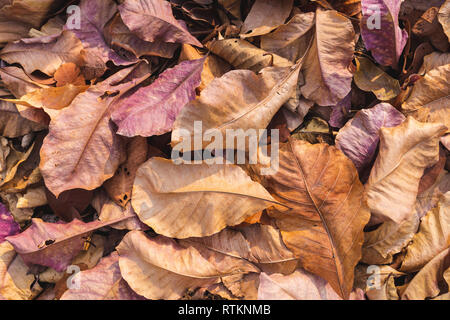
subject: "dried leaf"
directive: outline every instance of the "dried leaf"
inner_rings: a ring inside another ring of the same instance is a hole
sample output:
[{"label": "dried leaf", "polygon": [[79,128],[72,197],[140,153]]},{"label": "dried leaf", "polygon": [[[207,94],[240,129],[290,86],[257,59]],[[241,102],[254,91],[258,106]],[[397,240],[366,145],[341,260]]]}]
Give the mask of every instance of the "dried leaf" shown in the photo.
[{"label": "dried leaf", "polygon": [[0,135],[4,137],[13,138],[23,136],[32,132],[43,130],[45,127],[37,123],[31,121],[21,116],[14,104],[6,101],[0,101]]},{"label": "dried leaf", "polygon": [[19,98],[30,92],[34,91],[41,88],[45,88],[49,86],[40,84],[32,80],[22,69],[15,67],[5,67],[0,69],[0,74],[2,81],[16,98]]},{"label": "dried leaf", "polygon": [[4,241],[6,237],[19,233],[20,229],[19,225],[15,222],[13,217],[9,211],[7,209],[1,202],[0,204],[0,244]]},{"label": "dried leaf", "polygon": [[354,76],[355,83],[361,90],[373,92],[378,99],[382,101],[387,101],[396,97],[400,92],[400,86],[398,80],[391,77],[382,70],[374,65],[369,59],[362,57],[355,58],[357,70]]},{"label": "dried leaf", "polygon": [[446,127],[440,124],[418,122],[409,116],[406,121],[394,128],[380,128],[380,150],[365,188],[367,193],[369,207],[374,218],[380,221],[392,221],[400,223],[408,219],[413,213],[414,204],[418,191],[420,179],[425,169],[439,161],[439,137],[446,132]]},{"label": "dried leaf", "polygon": [[381,103],[369,109],[360,110],[338,133],[336,137],[336,147],[342,151],[355,165],[361,175],[365,170],[370,169],[370,166],[375,156],[380,138],[379,130],[383,127],[395,127],[402,123],[405,119],[403,115],[388,103]]},{"label": "dried leaf", "polygon": [[314,39],[304,61],[303,69],[305,80],[305,85],[301,87],[302,94],[307,98],[322,106],[336,105],[340,100],[344,99],[351,90],[352,74],[348,69],[353,58],[353,53],[355,46],[355,33],[351,21],[337,12],[332,10],[326,11],[319,9],[316,12],[316,22]]},{"label": "dried leaf", "polygon": [[71,62],[79,66],[84,63],[82,52],[83,48],[82,44],[72,32],[68,31],[64,31],[59,37],[51,36],[46,36],[39,38],[23,39],[19,41],[8,44],[0,53],[0,58],[12,64],[17,63],[21,64],[27,74],[30,74],[38,70],[50,76],[52,76],[62,64]]},{"label": "dried leaf", "polygon": [[407,272],[415,271],[419,270],[435,256],[450,246],[450,192],[446,192],[441,198],[437,206],[430,210],[422,220],[418,233],[414,235],[412,242],[406,249],[406,255],[401,266],[401,270]]},{"label": "dried leaf", "polygon": [[[292,96],[299,75],[300,63],[292,69],[266,68],[257,75],[250,71],[242,70],[230,71],[220,78],[213,80],[209,86],[201,93],[200,97],[186,105],[179,114],[173,126],[172,144],[183,141],[183,145],[187,145],[186,149],[190,147],[190,141],[184,141],[187,137],[181,137],[180,133],[186,131],[194,135],[194,121],[202,121],[203,130],[215,129],[221,132],[225,138],[227,129],[257,130],[266,128],[272,118],[281,106]],[[204,142],[204,147],[209,143]]]},{"label": "dried leaf", "polygon": [[147,55],[152,56],[158,56],[166,58],[171,58],[178,47],[177,44],[158,41],[151,42],[145,41],[141,39],[129,30],[127,26],[123,22],[120,15],[116,14],[116,16],[109,22],[105,28],[105,38],[110,46],[119,52],[125,51],[130,52],[137,58]]},{"label": "dried leaf", "polygon": [[256,0],[247,16],[241,29],[241,38],[247,38],[266,34],[283,24],[288,17],[292,9],[293,4],[293,0]]},{"label": "dried leaf", "polygon": [[[158,158],[151,158],[138,169],[133,187],[132,200],[132,205],[140,220],[152,228],[159,234],[180,239],[183,238],[208,236],[218,232],[226,227],[239,224],[255,213],[269,206],[273,199],[267,191],[257,182],[253,182],[241,168],[231,165],[183,164],[178,165],[169,160]],[[174,175],[178,179],[173,179]]]},{"label": "dried leaf", "polygon": [[276,54],[272,54],[253,45],[245,40],[239,39],[224,39],[214,41],[206,46],[211,50],[211,51],[231,64],[237,69],[246,69],[258,72],[264,68],[269,66],[282,67],[292,67],[292,62]]},{"label": "dried leaf", "polygon": [[273,175],[264,177],[264,184],[276,200],[290,208],[276,206],[274,210],[269,211],[270,215],[275,218],[287,247],[297,256],[301,258],[301,264],[304,269],[320,276],[327,280],[337,293],[344,299],[348,298],[353,285],[353,270],[361,256],[361,248],[363,241],[363,229],[369,218],[369,214],[363,196],[363,186],[359,181],[357,171],[349,159],[337,149],[322,143],[313,145],[299,140],[289,142],[280,148],[280,169]]},{"label": "dried leaf", "polygon": [[[214,55],[209,54],[206,57],[203,65],[203,69],[201,75],[201,83],[198,87],[199,92],[203,91],[215,78],[219,78],[232,69],[231,65],[219,57]],[[205,57],[199,53],[198,49],[190,45],[184,44],[181,51],[179,61],[192,60],[196,60]]]},{"label": "dried leaf", "polygon": [[54,79],[57,87],[62,87],[66,85],[71,84],[78,86],[85,85],[85,80],[83,76],[79,67],[73,63],[67,63],[60,66],[54,75]]},{"label": "dried leaf", "polygon": [[122,277],[120,272],[119,263],[119,257],[116,251],[112,253],[112,254],[102,259],[97,266],[91,269],[79,272],[70,281],[81,283],[80,289],[70,289],[65,292],[59,300],[143,300],[144,298],[134,293]]},{"label": "dried leaf", "polygon": [[[45,139],[41,151],[41,159],[40,168],[47,187],[56,197],[65,190],[80,188],[91,190],[96,188],[109,178],[113,176],[119,165],[123,156],[123,142],[115,133],[113,128],[110,124],[110,117],[115,105],[122,95],[148,77],[148,74],[143,76],[133,74],[138,72],[139,66],[121,70],[106,81],[91,87],[86,91],[78,95],[69,106],[65,108],[55,117],[51,121],[48,135]],[[130,81],[123,83],[116,83],[127,77],[131,77]],[[106,92],[116,92],[116,94],[104,96]]]},{"label": "dried leaf", "polygon": [[175,240],[161,236],[149,238],[141,231],[132,231],[127,233],[117,248],[119,255],[119,263],[122,276],[135,292],[149,299],[180,299],[187,290],[205,286],[220,282],[220,277],[236,274],[243,274],[251,272],[258,272],[257,268],[244,260],[223,255],[200,246],[193,245],[188,247],[180,246]]},{"label": "dried leaf", "polygon": [[185,27],[176,20],[172,13],[171,7],[169,2],[162,0],[143,0],[139,1],[129,0],[125,0],[119,7],[120,14],[125,25],[134,33],[143,40],[152,42],[157,41],[175,43],[185,43],[197,46],[202,47],[201,43],[185,29]]},{"label": "dried leaf", "polygon": [[122,57],[109,47],[105,40],[103,31],[106,25],[114,15],[117,10],[117,6],[113,0],[81,0],[79,7],[81,19],[79,28],[69,28],[81,42],[85,53],[86,67],[92,70],[85,74],[86,78],[91,79],[102,75],[106,71],[106,62],[111,61],[116,65],[128,65],[136,62],[136,59],[128,60]]},{"label": "dried leaf", "polygon": [[149,228],[141,222],[136,215],[130,203],[129,203],[124,207],[120,206],[111,200],[107,194],[102,190],[101,190],[95,194],[91,204],[99,215],[99,220],[106,222],[109,221],[119,219],[126,216],[133,216],[133,218],[127,219],[118,223],[111,225],[111,228],[122,230],[145,230]]},{"label": "dried leaf", "polygon": [[6,299],[11,300],[31,300],[39,294],[42,288],[37,284],[30,288],[32,283],[34,282],[34,276],[28,273],[28,268],[23,261],[21,257],[16,254],[13,247],[6,241],[0,243],[0,300]]},{"label": "dried leaf", "polygon": [[440,291],[439,283],[443,277],[444,273],[450,266],[450,248],[447,248],[437,255],[420,270],[409,283],[406,288],[401,297],[404,300],[423,300],[427,298],[433,298],[439,295]]},{"label": "dried leaf", "polygon": [[57,114],[47,109],[59,110],[64,108],[70,105],[73,100],[79,94],[86,91],[89,87],[88,85],[84,85],[78,86],[70,84],[64,85],[66,86],[43,88],[30,92],[23,96],[19,99],[3,99],[6,101],[12,102],[16,104],[25,106],[27,107],[40,108],[49,113],[50,117]]},{"label": "dried leaf", "polygon": [[318,276],[310,273],[302,269],[297,269],[295,272],[287,276],[279,274],[268,275],[265,273],[261,273],[260,278],[260,285],[258,291],[258,300],[341,300],[341,299],[327,282]]},{"label": "dried leaf", "polygon": [[447,36],[448,39],[450,39],[450,1],[446,1],[441,7],[438,14],[438,19],[442,26],[444,31]]},{"label": "dried leaf", "polygon": [[36,264],[51,267],[57,271],[63,271],[70,265],[72,260],[83,248],[86,238],[92,231],[124,220],[130,218],[130,216],[106,222],[96,221],[85,223],[79,220],[74,220],[68,224],[60,223],[47,223],[38,218],[32,218],[33,224],[23,232],[19,234],[7,237],[6,240],[13,245],[16,252],[23,258],[24,262],[28,265]]},{"label": "dried leaf", "polygon": [[131,193],[136,174],[136,172],[141,164],[143,164],[147,159],[148,144],[145,138],[140,137],[136,137],[127,143],[127,158],[125,162],[120,165],[113,177],[104,183],[104,187],[109,196],[120,206],[125,207],[131,199]]},{"label": "dried leaf", "polygon": [[397,68],[398,60],[406,44],[408,37],[408,33],[404,30],[400,29],[398,22],[398,18],[401,2],[398,0],[361,0],[362,10],[363,15],[361,21],[361,35],[364,41],[366,48],[370,50],[376,61],[382,65]]},{"label": "dried leaf", "polygon": [[314,25],[314,20],[315,14],[311,12],[294,15],[286,24],[281,26],[271,33],[261,37],[261,49],[274,53],[295,63],[298,59],[302,57],[308,48],[309,43],[309,39],[307,35]]},{"label": "dried leaf", "polygon": [[450,81],[450,54],[432,53],[424,58],[424,64],[422,68],[426,71],[424,77],[415,82],[411,93],[407,99],[402,105],[402,109],[408,114],[412,115],[417,120],[423,122],[437,122],[447,126],[447,131],[450,130],[450,114],[449,110],[450,100],[450,89],[448,85]]},{"label": "dried leaf", "polygon": [[199,85],[201,81],[201,74],[205,59],[199,59],[197,60],[185,61],[173,68],[168,69],[164,72],[149,86],[143,87],[122,101],[112,114],[111,119],[118,125],[118,129],[117,133],[124,136],[131,137],[139,135],[145,137],[164,134],[170,131],[177,116],[184,106],[195,98],[195,90]]}]

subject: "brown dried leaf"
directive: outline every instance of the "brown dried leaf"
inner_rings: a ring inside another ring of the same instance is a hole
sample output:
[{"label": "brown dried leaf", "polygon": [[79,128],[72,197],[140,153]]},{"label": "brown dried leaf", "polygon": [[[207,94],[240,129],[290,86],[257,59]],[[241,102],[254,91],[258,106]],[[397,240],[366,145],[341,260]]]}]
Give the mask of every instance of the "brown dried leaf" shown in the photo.
[{"label": "brown dried leaf", "polygon": [[295,141],[291,140],[280,148],[280,169],[273,175],[264,177],[264,184],[275,199],[288,207],[275,206],[274,210],[269,210],[269,214],[275,218],[286,246],[300,258],[302,267],[308,271],[316,274],[327,280],[340,296],[347,299],[353,286],[353,271],[361,256],[361,247],[363,243],[363,228],[369,219],[369,215],[363,195],[363,186],[359,181],[356,169],[351,161],[345,157],[343,153],[334,147],[322,143],[313,145],[299,140]]}]

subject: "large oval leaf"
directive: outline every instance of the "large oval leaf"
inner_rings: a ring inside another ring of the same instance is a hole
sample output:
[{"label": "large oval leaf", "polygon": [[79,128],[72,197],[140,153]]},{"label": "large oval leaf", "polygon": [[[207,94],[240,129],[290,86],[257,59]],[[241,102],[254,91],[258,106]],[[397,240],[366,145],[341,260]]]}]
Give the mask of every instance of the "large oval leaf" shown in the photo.
[{"label": "large oval leaf", "polygon": [[149,299],[179,299],[185,294],[187,290],[209,285],[220,282],[220,277],[236,274],[242,274],[259,271],[256,267],[244,260],[224,255],[194,244],[188,247],[182,246],[172,239],[161,236],[149,238],[141,231],[130,231],[123,239],[117,248],[120,257],[119,262],[121,274],[135,292]]},{"label": "large oval leaf", "polygon": [[[296,64],[293,69],[283,68],[265,68],[257,75],[251,71],[245,70],[233,70],[221,77],[213,80],[208,87],[203,90],[200,97],[186,105],[179,114],[173,126],[172,143],[177,143],[184,140],[179,134],[183,131],[188,131],[192,137],[194,133],[194,121],[201,121],[204,131],[211,129],[218,130],[225,138],[227,129],[246,130],[251,129],[255,130],[266,129],[272,118],[282,105],[291,97],[294,92],[299,74],[300,64]],[[204,140],[204,146],[210,144]]]},{"label": "large oval leaf", "polygon": [[304,269],[318,275],[327,280],[336,292],[343,298],[348,298],[353,285],[354,268],[361,256],[361,248],[364,239],[363,229],[369,219],[369,215],[363,195],[363,187],[358,178],[358,174],[352,162],[339,150],[326,144],[310,144],[301,140],[291,141],[280,148],[280,167],[277,173],[270,176],[264,177],[264,184],[276,200],[290,208],[275,206],[275,209],[269,211],[270,215],[275,218],[277,224],[281,231],[283,239],[289,249],[300,258],[300,262]]},{"label": "large oval leaf", "polygon": [[305,58],[302,70],[305,77],[305,85],[301,87],[301,91],[304,96],[322,106],[330,106],[335,105],[347,96],[351,89],[352,75],[349,69],[353,56],[355,45],[355,33],[351,21],[334,10],[328,10],[326,11],[318,9],[316,13],[315,35],[308,53]]},{"label": "large oval leaf", "polygon": [[[57,198],[62,191],[79,188],[91,190],[96,188],[109,178],[113,176],[124,155],[124,148],[122,140],[116,134],[110,122],[110,117],[113,110],[113,106],[124,93],[150,75],[148,74],[124,83],[119,83],[128,76],[133,78],[132,73],[140,67],[121,70],[113,76],[77,96],[68,107],[60,111],[57,116],[52,118],[48,134],[44,141],[41,151],[41,157],[40,168],[47,187]],[[107,92],[115,92],[116,94],[108,95]]]},{"label": "large oval leaf", "polygon": [[132,205],[139,218],[158,233],[169,237],[182,238],[208,236],[218,232],[228,226],[236,225],[242,222],[247,218],[267,207],[274,201],[268,192],[259,184],[251,180],[243,170],[237,166],[231,165],[183,164],[178,165],[169,160],[158,158],[152,158],[141,166],[137,172],[132,195]]},{"label": "large oval leaf", "polygon": [[204,59],[198,59],[182,62],[173,68],[168,69],[161,74],[158,79],[149,86],[141,88],[136,92],[122,101],[120,105],[112,114],[112,119],[118,126],[118,134],[130,137],[138,135],[145,137],[156,135],[160,135],[170,131],[175,120],[181,109],[189,102],[195,98],[195,89],[200,85]]},{"label": "large oval leaf", "polygon": [[119,7],[120,14],[126,26],[143,40],[153,42],[154,40],[172,43],[186,43],[202,47],[202,44],[186,30],[184,26],[176,20],[172,13],[171,4],[164,0],[143,0],[139,1],[131,0],[125,0]]},{"label": "large oval leaf", "polygon": [[399,29],[398,18],[401,4],[401,0],[361,0],[363,16],[361,20],[361,34],[366,48],[371,51],[376,61],[382,65],[397,68],[398,60],[406,44],[408,36],[407,31]]},{"label": "large oval leaf", "polygon": [[401,125],[391,128],[380,128],[380,149],[369,178],[365,186],[368,198],[368,204],[375,221],[387,221],[391,220],[397,223],[402,223],[414,214],[414,204],[418,191],[419,183],[425,168],[434,165],[439,159],[439,137],[445,133],[446,127],[440,124],[434,123],[427,124],[418,122],[409,116]]}]

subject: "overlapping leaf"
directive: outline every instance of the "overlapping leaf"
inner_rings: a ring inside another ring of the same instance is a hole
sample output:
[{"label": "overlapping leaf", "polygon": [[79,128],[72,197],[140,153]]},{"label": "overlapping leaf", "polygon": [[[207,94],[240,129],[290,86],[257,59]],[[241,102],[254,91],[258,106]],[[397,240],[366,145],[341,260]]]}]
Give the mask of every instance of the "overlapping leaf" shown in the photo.
[{"label": "overlapping leaf", "polygon": [[305,80],[305,85],[301,89],[302,94],[308,99],[312,100],[318,104],[324,106],[329,106],[334,105],[344,98],[350,92],[352,79],[352,75],[348,68],[351,63],[355,46],[355,32],[349,19],[346,18],[335,11],[318,9],[316,12],[316,19],[315,32],[312,44],[305,58],[303,68]]},{"label": "overlapping leaf", "polygon": [[[253,182],[241,168],[233,165],[181,164],[177,165],[170,160],[159,158],[152,158],[142,165],[137,172],[132,195],[132,205],[140,219],[158,233],[169,237],[180,238],[209,236],[220,231],[226,227],[236,225],[242,222],[247,218],[270,205],[274,200],[266,190],[257,182]],[[178,179],[170,178],[174,176]]]},{"label": "overlapping leaf", "polygon": [[401,2],[398,0],[361,0],[362,10],[363,15],[361,21],[361,34],[367,49],[371,51],[376,61],[382,65],[397,68],[397,64],[400,56],[406,44],[408,36],[407,32],[399,28],[398,18]]},{"label": "overlapping leaf", "polygon": [[353,269],[361,256],[361,248],[363,241],[363,229],[369,218],[369,213],[367,209],[363,195],[363,186],[359,181],[357,172],[353,164],[336,148],[323,144],[312,145],[303,141],[290,141],[280,149],[280,167],[277,173],[264,178],[264,184],[276,199],[288,207],[277,207],[269,213],[276,219],[277,225],[281,231],[283,239],[289,249],[301,259],[302,267],[308,271],[323,277],[341,297],[348,298],[353,285]]},{"label": "overlapping leaf", "polygon": [[179,245],[172,239],[161,236],[150,238],[140,231],[131,231],[124,238],[117,248],[119,255],[119,265],[122,276],[135,292],[149,299],[177,299],[182,297],[187,290],[209,285],[220,282],[220,277],[236,274],[242,274],[259,271],[256,267],[244,260],[220,254],[200,246],[193,245],[186,247]]},{"label": "overlapping leaf", "polygon": [[111,115],[112,120],[118,125],[118,134],[130,137],[138,135],[145,137],[162,134],[171,131],[174,122],[178,114],[186,104],[195,98],[195,90],[199,85],[201,81],[201,75],[204,63],[204,59],[185,61],[161,74],[158,79],[149,86],[141,88],[130,96],[123,100]]},{"label": "overlapping leaf", "polygon": [[374,219],[385,221],[391,220],[397,223],[401,223],[411,217],[413,213],[414,203],[417,195],[419,183],[424,169],[436,163],[439,158],[439,137],[444,134],[447,128],[440,124],[428,124],[418,122],[409,116],[406,121],[394,128],[380,128],[380,150],[366,185],[368,204]]},{"label": "overlapping leaf", "polygon": [[[69,106],[61,111],[50,123],[49,133],[45,139],[41,151],[41,159],[40,168],[47,187],[56,196],[66,190],[80,188],[91,190],[96,188],[113,175],[122,161],[123,153],[123,142],[116,134],[110,123],[110,118],[114,105],[124,93],[146,78],[148,74],[139,74],[140,66],[121,70],[106,81],[98,84],[75,98]],[[128,77],[132,79],[127,82],[119,83]],[[117,92],[112,95],[104,94],[108,92]]]}]

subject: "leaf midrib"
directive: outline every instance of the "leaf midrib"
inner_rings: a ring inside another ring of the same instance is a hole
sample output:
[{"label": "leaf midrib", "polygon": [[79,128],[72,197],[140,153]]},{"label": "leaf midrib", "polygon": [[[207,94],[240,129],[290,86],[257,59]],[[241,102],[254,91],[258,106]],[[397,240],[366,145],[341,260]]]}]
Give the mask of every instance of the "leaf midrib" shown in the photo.
[{"label": "leaf midrib", "polygon": [[323,214],[320,209],[315,202],[311,192],[307,183],[303,168],[300,163],[293,149],[291,139],[289,139],[288,144],[291,152],[298,168],[301,174],[305,187],[306,193],[307,191],[308,196],[313,204],[316,211],[319,215],[320,219],[329,239],[332,251],[332,260],[334,264],[336,272],[338,278],[338,282],[341,296],[345,297],[344,291],[342,285],[340,276],[342,276],[338,267],[337,268],[336,259],[339,259],[337,252],[335,243],[332,235],[324,218]]}]

